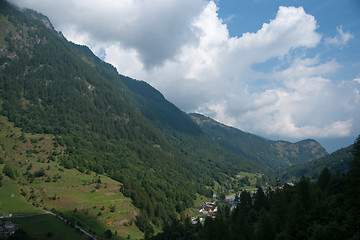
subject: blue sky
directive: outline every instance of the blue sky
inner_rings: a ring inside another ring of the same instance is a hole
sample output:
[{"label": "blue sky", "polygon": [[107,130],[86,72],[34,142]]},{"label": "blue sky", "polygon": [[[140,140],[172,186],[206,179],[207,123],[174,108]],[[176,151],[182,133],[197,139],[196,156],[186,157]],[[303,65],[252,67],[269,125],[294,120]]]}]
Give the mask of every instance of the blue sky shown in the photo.
[{"label": "blue sky", "polygon": [[[309,55],[321,54],[322,59],[331,59],[335,57],[339,62],[343,63],[343,68],[334,75],[334,79],[341,80],[345,78],[349,79],[359,74],[360,44],[357,40],[360,36],[360,1],[356,0],[348,0],[340,1],[336,0],[318,1],[300,0],[302,1],[288,0],[267,1],[265,0],[245,0],[241,1],[233,0],[228,0],[224,1],[218,1],[219,10],[218,12],[220,17],[225,20],[231,36],[235,36],[240,35],[245,32],[254,32],[261,28],[262,24],[274,18],[279,6],[290,6],[303,7],[307,13],[313,15],[316,19],[318,27],[317,31],[325,38],[333,38],[337,33],[337,29],[342,26],[342,30],[353,35],[352,41],[349,41],[346,46],[337,48],[321,45],[315,49],[309,49],[306,53]],[[268,69],[266,65],[262,65],[261,67]]]},{"label": "blue sky", "polygon": [[[334,81],[339,82],[358,78],[360,73],[360,41],[358,40],[360,36],[360,1],[354,0],[336,1],[338,0],[322,1],[294,1],[286,1],[246,0],[242,1],[233,0],[217,1],[219,17],[223,18],[231,36],[239,36],[246,32],[255,32],[261,28],[262,24],[274,18],[279,6],[288,6],[303,7],[307,13],[313,15],[316,19],[318,28],[317,29],[324,39],[330,39],[337,35],[340,28],[344,32],[351,34],[351,38],[347,43],[342,46],[336,47],[323,44],[315,48],[303,50],[307,56],[314,56],[319,55],[322,60],[335,59],[342,65],[341,69],[328,75]],[[359,128],[354,127],[354,134],[349,134],[349,137],[331,138],[317,138],[330,152],[342,146],[346,146],[354,141],[354,138],[358,132]],[[279,63],[278,59],[271,59],[269,61],[252,66],[260,71],[270,71]],[[260,81],[258,84],[254,84],[253,88],[263,89],[267,85]],[[360,121],[354,124],[360,125]],[[355,115],[359,116],[359,112]]]},{"label": "blue sky", "polygon": [[295,141],[308,138],[316,139],[330,152],[353,143],[360,132],[360,5],[358,0],[301,1],[289,0],[219,0],[215,1],[199,0],[119,0],[65,0],[53,2],[46,0],[9,0],[20,6],[34,9],[48,16],[58,31],[62,31],[67,38],[75,43],[87,45],[102,59],[114,65],[121,74],[146,81],[163,93],[165,97],[186,112],[198,112],[242,130],[272,139]]}]

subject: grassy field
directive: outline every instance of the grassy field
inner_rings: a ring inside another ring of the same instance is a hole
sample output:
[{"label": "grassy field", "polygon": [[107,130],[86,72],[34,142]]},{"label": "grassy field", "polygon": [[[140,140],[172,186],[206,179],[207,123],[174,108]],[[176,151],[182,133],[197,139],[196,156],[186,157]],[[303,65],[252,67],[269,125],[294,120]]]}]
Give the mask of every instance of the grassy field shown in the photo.
[{"label": "grassy field", "polygon": [[0,190],[0,214],[15,214],[13,215],[19,214],[23,215],[24,214],[30,214],[42,212],[42,210],[33,206],[33,205],[25,201],[24,200],[21,196],[21,195],[18,184],[14,182],[8,181],[3,181],[2,186]]},{"label": "grassy field", "polygon": [[[15,171],[13,179],[4,176],[0,190],[0,214],[30,214],[52,209],[59,213],[76,224],[81,225],[84,229],[100,238],[105,238],[105,230],[111,229],[114,239],[138,239],[143,238],[143,233],[135,226],[134,221],[139,210],[132,205],[131,199],[124,197],[120,191],[120,183],[115,181],[104,175],[98,175],[94,173],[86,174],[74,169],[64,169],[59,163],[59,158],[63,155],[64,147],[53,145],[53,136],[44,134],[38,135],[23,133],[0,115],[0,157],[5,163],[0,165],[0,175],[6,163]],[[33,174],[43,172],[36,177],[29,177],[29,173]]]},{"label": "grassy field", "polygon": [[87,239],[89,238],[82,234],[74,228],[72,228],[67,224],[53,215],[46,214],[44,215],[31,216],[13,219],[11,221],[16,224],[20,226],[22,230],[24,230],[28,236],[30,236],[35,239],[45,239],[62,240]]},{"label": "grassy field", "polygon": [[247,177],[250,183],[250,184],[243,187],[242,189],[247,190],[252,190],[256,189],[255,184],[256,186],[256,182],[259,177],[259,176],[253,173],[244,172],[240,172],[237,176],[237,178],[241,179]]},{"label": "grassy field", "polygon": [[[143,238],[142,234],[137,228],[134,223],[135,217],[138,211],[131,203],[131,199],[124,197],[119,191],[120,186],[119,183],[104,176],[100,176],[93,173],[89,175],[78,172],[74,170],[69,172],[65,170],[61,179],[56,182],[51,182],[46,185],[46,188],[41,189],[37,186],[40,196],[44,196],[42,204],[45,208],[49,209],[53,208],[63,213],[66,217],[71,218],[85,226],[86,230],[101,236],[104,232],[108,229],[120,236],[126,236],[130,234],[133,238]],[[98,182],[100,178],[101,183]],[[34,183],[37,185],[40,183]],[[46,196],[51,196],[46,198]]]}]

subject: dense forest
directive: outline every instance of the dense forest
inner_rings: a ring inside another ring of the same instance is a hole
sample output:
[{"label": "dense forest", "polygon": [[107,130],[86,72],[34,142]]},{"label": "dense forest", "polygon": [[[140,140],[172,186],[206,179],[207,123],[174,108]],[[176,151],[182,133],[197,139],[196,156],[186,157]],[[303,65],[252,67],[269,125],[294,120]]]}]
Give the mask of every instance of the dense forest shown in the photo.
[{"label": "dense forest", "polygon": [[303,176],[294,186],[286,184],[273,190],[265,190],[261,188],[253,195],[245,191],[241,192],[239,204],[232,212],[227,205],[222,206],[216,218],[207,217],[203,225],[202,223],[192,224],[189,218],[183,217],[181,221],[176,221],[164,228],[164,232],[150,238],[154,240],[187,239],[202,239],[206,240],[225,239],[324,239],[360,239],[360,201],[360,135],[354,145],[352,166],[348,174],[332,175],[328,168],[324,168],[316,183]]},{"label": "dense forest", "polygon": [[282,179],[291,180],[295,180],[300,179],[303,175],[313,180],[317,179],[324,168],[327,167],[333,175],[338,174],[342,174],[347,173],[350,167],[353,158],[352,154],[353,150],[353,145],[338,150],[333,153],[326,156],[307,163],[296,165],[291,167],[287,169],[283,169],[278,172],[278,176]]},{"label": "dense forest", "polygon": [[309,162],[310,161],[328,155],[325,149],[317,142],[311,139],[303,140],[296,143],[292,143],[284,141],[273,141],[253,134],[247,133],[235,128],[227,126],[200,114],[191,113],[190,115],[194,122],[196,122],[206,134],[222,146],[228,150],[269,167],[274,171],[286,168],[293,165]]}]

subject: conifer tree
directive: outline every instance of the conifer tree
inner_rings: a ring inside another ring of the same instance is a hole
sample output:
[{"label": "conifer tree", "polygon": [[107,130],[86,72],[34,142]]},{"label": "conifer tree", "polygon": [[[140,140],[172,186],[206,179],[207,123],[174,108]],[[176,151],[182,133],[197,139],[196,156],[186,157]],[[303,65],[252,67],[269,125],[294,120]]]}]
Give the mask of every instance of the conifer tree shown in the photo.
[{"label": "conifer tree", "polygon": [[359,211],[360,209],[360,200],[359,202],[360,196],[360,134],[354,143],[353,158],[352,166],[349,172],[349,182],[348,189],[349,199],[351,203],[351,205],[355,206]]},{"label": "conifer tree", "polygon": [[260,187],[259,187],[255,195],[254,206],[255,210],[260,211],[258,210],[264,209],[268,209],[268,200],[264,193],[263,189]]},{"label": "conifer tree", "polygon": [[251,207],[252,203],[252,201],[250,193],[245,190],[241,192],[240,197],[240,207],[243,208],[247,208]]},{"label": "conifer tree", "polygon": [[331,175],[329,169],[326,167],[325,167],[319,176],[318,181],[317,183],[321,190],[323,191],[328,185],[331,178]]}]

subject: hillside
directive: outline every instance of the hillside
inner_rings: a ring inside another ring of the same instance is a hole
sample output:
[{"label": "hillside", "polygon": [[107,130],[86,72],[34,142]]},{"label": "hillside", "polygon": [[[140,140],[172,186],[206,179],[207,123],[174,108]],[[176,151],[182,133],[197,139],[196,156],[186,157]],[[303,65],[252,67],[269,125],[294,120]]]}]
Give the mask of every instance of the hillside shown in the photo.
[{"label": "hillside", "polygon": [[360,221],[358,217],[360,209],[359,199],[360,195],[360,135],[350,148],[339,150],[334,156],[343,154],[351,150],[352,159],[351,166],[346,174],[332,174],[327,167],[322,170],[317,181],[312,181],[303,175],[295,184],[285,184],[272,189],[264,190],[260,187],[254,195],[244,190],[240,195],[240,200],[235,209],[231,211],[228,205],[219,205],[219,213],[212,217],[207,217],[203,223],[191,224],[190,219],[186,218],[175,222],[161,233],[149,239],[156,240],[167,240],[190,239],[198,240],[247,239],[335,239],[358,239],[360,235]]},{"label": "hillside", "polygon": [[[48,222],[42,223],[44,236],[50,231],[55,239],[61,239],[62,234],[55,228],[43,227],[47,224],[64,224],[64,231],[71,236],[73,228],[50,216],[39,216],[50,210],[74,224],[82,226],[85,230],[98,237],[105,238],[104,232],[109,229],[113,232],[117,232],[119,236],[126,237],[130,235],[134,238],[141,238],[142,234],[134,224],[135,218],[140,211],[133,206],[131,199],[125,197],[119,190],[122,184],[102,174],[97,174],[93,172],[83,172],[73,169],[66,169],[59,164],[59,160],[65,156],[64,147],[57,145],[53,135],[45,134],[35,134],[25,133],[1,116],[0,121],[0,169],[4,174],[1,184],[0,204],[0,215],[12,214],[15,222],[31,236],[39,235],[39,227],[31,224],[33,220],[37,222],[45,218]],[[16,216],[27,216],[28,224]],[[107,226],[108,221],[113,223]],[[33,232],[31,228],[38,229]]]},{"label": "hillside", "polygon": [[329,169],[330,173],[334,175],[337,174],[344,174],[348,172],[351,166],[351,163],[353,159],[352,153],[353,151],[353,145],[348,146],[350,147],[343,148],[336,151],[322,158],[320,158],[310,162],[293,166],[283,171],[280,171],[279,174],[280,178],[287,180],[295,180],[300,179],[303,175],[310,178],[314,180],[318,178],[323,169],[326,167]]},{"label": "hillside", "polygon": [[[99,60],[87,47],[76,45],[67,41],[61,33],[55,31],[50,22],[45,16],[31,10],[20,10],[0,0],[0,114],[26,136],[28,134],[49,135],[49,143],[62,149],[61,153],[52,164],[56,165],[67,171],[78,171],[83,175],[87,173],[105,175],[122,184],[120,190],[125,197],[130,197],[134,205],[141,210],[136,216],[135,223],[140,230],[150,234],[179,216],[182,211],[192,206],[197,195],[212,196],[216,184],[224,185],[235,177],[241,171],[250,172],[261,171],[271,173],[266,167],[226,150],[205,135],[198,126],[192,122],[188,116],[166,100],[160,93],[147,84],[119,75],[112,66]],[[11,166],[21,174],[17,157],[4,159],[5,166]],[[44,188],[53,183],[43,181],[39,187]],[[40,153],[28,150],[37,158]],[[23,184],[29,184],[32,178],[26,179]],[[45,194],[44,198],[53,197]],[[145,104],[145,108],[140,107]]]},{"label": "hillside", "polygon": [[153,227],[172,220],[183,209],[192,205],[193,197],[196,192],[211,195],[211,190],[206,189],[206,183],[213,182],[210,177],[201,172],[196,175],[191,171],[196,171],[188,166],[195,166],[167,142],[158,130],[129,103],[125,101],[127,89],[120,86],[120,75],[113,75],[119,83],[116,85],[108,79],[108,66],[96,65],[89,61],[87,49],[70,43],[52,28],[41,14],[28,10],[21,12],[7,4],[6,0],[1,2],[1,72],[1,113],[25,132],[37,134],[56,134],[55,143],[64,147],[64,156],[57,161],[67,169],[77,169],[82,172],[89,170],[101,174],[105,174],[123,183],[122,192],[133,200],[134,204],[142,210],[138,217],[137,224],[142,231],[153,232]]},{"label": "hillside", "polygon": [[[207,136],[203,131],[196,123],[192,121],[191,117],[182,111],[174,105],[165,99],[163,95],[158,91],[145,82],[141,81],[135,81],[129,78],[123,77],[121,81],[133,92],[129,99],[144,116],[157,128],[158,128],[169,143],[191,160],[193,164],[199,161],[203,165],[198,167],[204,170],[208,167],[219,172],[225,173],[226,175],[235,176],[239,170],[240,165],[243,171],[248,171],[252,172],[257,171],[263,172],[268,174],[272,173],[267,168],[262,165],[230,151],[220,145],[215,141]],[[216,181],[222,182],[227,179],[216,177]]]},{"label": "hillside", "polygon": [[[161,134],[166,140],[166,142],[176,149],[177,154],[187,159],[182,164],[187,164],[187,168],[192,169],[196,168],[202,172],[201,177],[197,171],[192,171],[193,174],[200,177],[207,184],[213,185],[212,180],[208,177],[211,176],[218,182],[223,183],[230,179],[225,176],[234,176],[240,171],[248,171],[253,172],[260,171],[271,175],[271,171],[262,165],[231,152],[222,147],[204,134],[200,127],[192,121],[190,117],[170,102],[157,90],[144,81],[135,80],[125,76],[119,75],[112,66],[98,59],[88,48],[83,46],[73,45],[73,51],[79,55],[84,60],[90,63],[108,80],[127,103],[129,103],[139,111]],[[212,174],[215,171],[221,174]]]},{"label": "hillside", "polygon": [[[102,235],[107,228],[123,236],[130,235],[135,238],[143,235],[140,231],[148,235],[158,231],[162,226],[170,224],[188,209],[193,207],[198,197],[212,197],[214,191],[223,194],[237,192],[244,183],[239,176],[252,175],[259,172],[262,177],[257,184],[270,182],[274,175],[270,168],[274,169],[310,160],[321,153],[322,148],[310,139],[294,145],[286,142],[272,142],[250,134],[244,141],[233,145],[240,132],[220,124],[225,131],[216,129],[211,135],[208,128],[197,124],[185,113],[164,98],[162,94],[147,83],[120,75],[113,66],[100,60],[85,46],[80,46],[67,41],[61,33],[56,31],[47,17],[32,10],[19,10],[4,0],[0,0],[0,110],[2,126],[0,138],[1,147],[3,186],[11,185],[24,195],[19,200],[29,202],[37,209],[53,209],[59,214],[64,215]],[[109,227],[107,221],[115,223]]]},{"label": "hillside", "polygon": [[235,153],[263,164],[274,170],[276,170],[298,164],[307,162],[327,155],[326,151],[319,143],[314,140],[304,140],[296,143],[292,143],[284,141],[272,141],[225,125],[217,122],[212,119],[199,114],[190,114],[191,118],[197,123],[206,134],[222,146],[227,149]]}]

